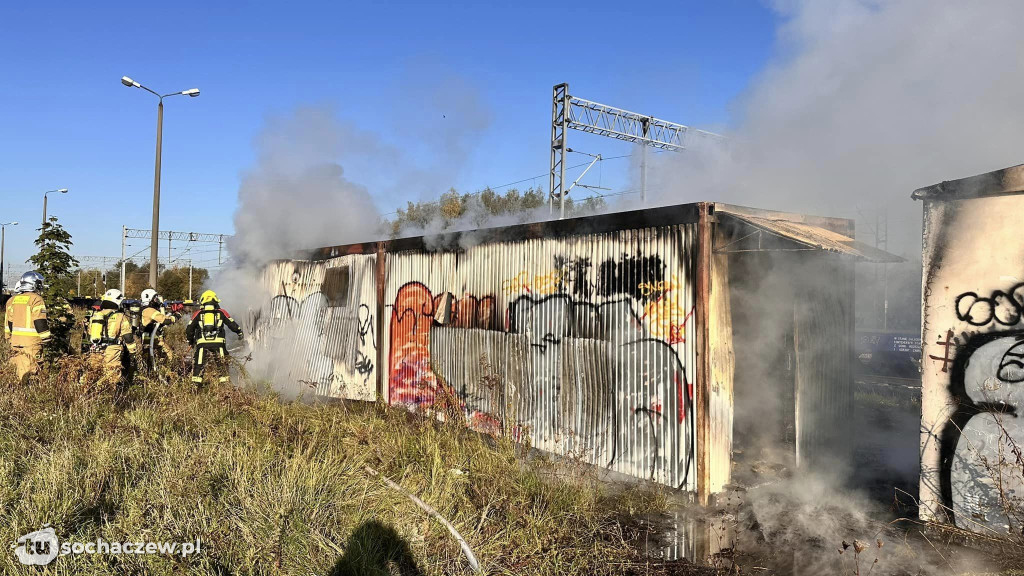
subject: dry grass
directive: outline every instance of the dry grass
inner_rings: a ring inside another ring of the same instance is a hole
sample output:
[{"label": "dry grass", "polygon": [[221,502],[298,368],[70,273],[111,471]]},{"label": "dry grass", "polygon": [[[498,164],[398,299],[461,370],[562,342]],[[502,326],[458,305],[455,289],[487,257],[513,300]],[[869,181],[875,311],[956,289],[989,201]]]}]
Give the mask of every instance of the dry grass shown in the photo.
[{"label": "dry grass", "polygon": [[659,573],[636,569],[637,555],[620,520],[641,507],[645,513],[665,506],[664,496],[637,488],[611,494],[585,474],[553,474],[549,461],[522,458],[522,447],[378,405],[285,403],[273,396],[226,386],[196,392],[179,371],[165,384],[140,376],[127,392],[95,384],[97,377],[76,356],[60,360],[29,389],[19,388],[6,361],[7,349],[0,344],[0,539],[13,544],[19,536],[50,523],[62,541],[202,541],[202,553],[186,558],[151,555],[80,555],[57,558],[47,569],[22,567],[12,552],[0,555],[1,573],[154,574],[449,574],[466,572],[459,548],[443,527],[425,517],[411,502],[366,474],[364,466],[369,464],[433,506],[465,535],[488,574],[564,574]]}]

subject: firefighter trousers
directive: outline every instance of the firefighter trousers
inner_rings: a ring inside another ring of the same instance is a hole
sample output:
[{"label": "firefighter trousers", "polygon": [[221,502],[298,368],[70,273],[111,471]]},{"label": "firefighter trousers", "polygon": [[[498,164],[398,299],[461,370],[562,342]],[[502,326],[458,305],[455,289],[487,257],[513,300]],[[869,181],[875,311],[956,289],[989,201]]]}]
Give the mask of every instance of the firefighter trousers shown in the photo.
[{"label": "firefighter trousers", "polygon": [[227,368],[225,360],[228,355],[225,343],[212,343],[206,344],[200,343],[195,345],[193,353],[193,361],[192,382],[196,384],[202,384],[204,370],[207,366],[212,364],[217,367],[217,374],[219,382],[224,383],[230,381],[226,372]]},{"label": "firefighter trousers", "polygon": [[123,346],[117,345],[112,345],[89,353],[89,362],[94,366],[102,370],[102,378],[106,381],[113,381],[119,383],[124,379],[127,372],[127,358]]},{"label": "firefighter trousers", "polygon": [[24,383],[30,375],[34,375],[38,373],[41,360],[42,344],[40,342],[18,345],[12,345],[12,354],[8,362],[15,366],[17,378],[20,382]]}]

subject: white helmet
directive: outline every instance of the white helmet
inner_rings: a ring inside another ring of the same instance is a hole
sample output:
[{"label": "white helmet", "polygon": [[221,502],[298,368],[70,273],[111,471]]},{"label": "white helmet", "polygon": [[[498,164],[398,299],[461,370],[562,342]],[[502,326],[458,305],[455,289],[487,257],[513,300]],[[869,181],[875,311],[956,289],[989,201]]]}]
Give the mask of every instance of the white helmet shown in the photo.
[{"label": "white helmet", "polygon": [[155,301],[159,304],[160,298],[155,289],[149,288],[143,290],[141,294],[140,299],[142,306],[149,306],[151,302]]},{"label": "white helmet", "polygon": [[102,298],[102,300],[106,302],[110,302],[114,304],[119,308],[121,307],[124,299],[124,296],[120,290],[116,289],[110,289],[105,292]]}]

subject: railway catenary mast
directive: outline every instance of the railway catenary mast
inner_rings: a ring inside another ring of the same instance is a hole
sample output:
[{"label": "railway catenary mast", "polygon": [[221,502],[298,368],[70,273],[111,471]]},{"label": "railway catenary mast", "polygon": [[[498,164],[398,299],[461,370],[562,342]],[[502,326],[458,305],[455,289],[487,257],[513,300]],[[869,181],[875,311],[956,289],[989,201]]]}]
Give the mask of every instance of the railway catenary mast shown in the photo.
[{"label": "railway catenary mast", "polygon": [[549,208],[553,214],[554,199],[559,199],[560,219],[565,217],[565,197],[575,184],[565,188],[565,154],[570,151],[567,145],[567,129],[573,129],[643,145],[641,167],[641,186],[642,202],[646,201],[646,164],[647,147],[680,152],[686,150],[692,143],[691,134],[700,138],[723,139],[720,135],[572,96],[567,82],[553,86],[549,188]]}]

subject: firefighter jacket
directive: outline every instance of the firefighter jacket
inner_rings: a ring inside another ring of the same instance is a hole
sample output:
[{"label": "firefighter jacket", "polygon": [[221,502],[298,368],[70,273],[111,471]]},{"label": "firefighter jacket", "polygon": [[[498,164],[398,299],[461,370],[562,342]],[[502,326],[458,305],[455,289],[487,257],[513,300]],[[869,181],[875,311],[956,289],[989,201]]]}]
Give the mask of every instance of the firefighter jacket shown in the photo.
[{"label": "firefighter jacket", "polygon": [[43,298],[36,292],[27,292],[13,295],[7,302],[6,309],[4,327],[5,338],[9,340],[12,346],[28,346],[47,342],[51,336],[48,327],[46,308]]},{"label": "firefighter jacket", "polygon": [[227,311],[215,305],[207,304],[195,313],[190,323],[186,329],[186,337],[191,345],[225,344],[226,327],[237,334],[239,338],[243,338],[242,329],[233,319]]},{"label": "firefighter jacket", "polygon": [[162,307],[148,306],[142,310],[141,317],[141,327],[143,338],[148,339],[154,334],[158,326],[162,325],[166,326],[172,324],[176,321],[175,317],[166,313]]},{"label": "firefighter jacket", "polygon": [[93,350],[102,350],[108,347],[123,345],[130,353],[136,352],[137,346],[130,321],[124,313],[117,310],[103,309],[94,313],[90,319],[89,337]]}]

